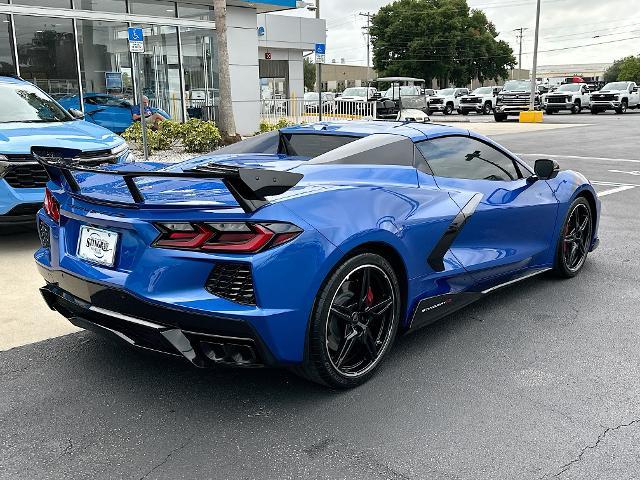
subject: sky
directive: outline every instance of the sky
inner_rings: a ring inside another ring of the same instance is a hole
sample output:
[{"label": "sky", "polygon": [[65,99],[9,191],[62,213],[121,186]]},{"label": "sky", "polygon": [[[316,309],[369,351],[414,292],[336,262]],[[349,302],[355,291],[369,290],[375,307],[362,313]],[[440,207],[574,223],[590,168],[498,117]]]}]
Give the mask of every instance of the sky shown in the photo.
[{"label": "sky", "polygon": [[[542,0],[538,65],[547,65],[593,63],[610,63],[625,56],[640,54],[640,0]],[[343,57],[347,64],[366,65],[366,42],[362,28],[366,23],[366,18],[358,14],[368,12],[375,13],[382,5],[393,3],[388,0],[321,0],[321,15],[327,22],[327,63],[335,58],[339,63]],[[529,28],[524,32],[522,65],[524,69],[532,66],[535,25],[536,0],[467,0],[470,6],[484,11],[500,33],[499,38],[508,42],[512,46],[517,59],[518,49],[517,33],[513,30],[520,27]],[[314,12],[295,10],[287,13],[293,15],[315,16]]]}]

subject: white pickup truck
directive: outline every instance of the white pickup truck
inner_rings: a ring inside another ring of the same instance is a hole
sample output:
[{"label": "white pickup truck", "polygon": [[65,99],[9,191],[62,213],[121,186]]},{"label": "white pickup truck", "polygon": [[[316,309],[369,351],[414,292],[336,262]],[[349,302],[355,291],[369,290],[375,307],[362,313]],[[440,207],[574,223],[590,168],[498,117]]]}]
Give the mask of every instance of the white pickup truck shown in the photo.
[{"label": "white pickup truck", "polygon": [[594,92],[591,96],[591,113],[596,114],[600,112],[613,109],[618,114],[624,114],[628,108],[640,108],[640,93],[638,85],[634,82],[622,81],[607,83],[600,91]]},{"label": "white pickup truck", "polygon": [[586,83],[570,83],[561,85],[554,91],[544,95],[543,103],[546,114],[551,114],[563,110],[569,110],[573,114],[579,114],[583,108],[589,108],[591,104],[591,94]]},{"label": "white pickup truck", "polygon": [[496,98],[502,87],[492,86],[476,88],[472,93],[461,97],[459,102],[458,113],[465,115],[469,114],[471,112],[481,113],[485,115],[491,114],[495,105]]},{"label": "white pickup truck", "polygon": [[436,95],[428,98],[428,115],[436,111],[444,113],[446,115],[452,114],[454,110],[458,110],[460,105],[460,99],[465,95],[469,95],[469,90],[466,88],[455,88],[448,88],[437,91]]}]

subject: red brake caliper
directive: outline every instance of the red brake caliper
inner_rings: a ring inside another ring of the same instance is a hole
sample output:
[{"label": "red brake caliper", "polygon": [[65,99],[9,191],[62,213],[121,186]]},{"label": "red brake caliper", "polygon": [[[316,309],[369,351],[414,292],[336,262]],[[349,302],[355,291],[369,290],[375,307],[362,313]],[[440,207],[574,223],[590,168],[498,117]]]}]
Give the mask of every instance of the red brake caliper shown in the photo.
[{"label": "red brake caliper", "polygon": [[373,293],[371,287],[369,287],[367,292],[366,299],[366,303],[367,307],[369,307],[373,304],[373,300],[374,298]]}]

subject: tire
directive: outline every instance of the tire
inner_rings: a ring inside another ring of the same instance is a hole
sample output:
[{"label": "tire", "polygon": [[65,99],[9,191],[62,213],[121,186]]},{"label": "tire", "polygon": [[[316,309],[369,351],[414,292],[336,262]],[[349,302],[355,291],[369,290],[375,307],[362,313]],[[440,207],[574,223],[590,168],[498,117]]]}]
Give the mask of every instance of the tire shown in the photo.
[{"label": "tire", "polygon": [[[362,253],[345,260],[328,278],[318,293],[310,321],[308,336],[308,348],[305,363],[295,371],[310,380],[337,389],[346,389],[355,387],[367,381],[375,372],[385,358],[393,343],[398,327],[401,305],[400,287],[395,273],[389,262],[379,255],[371,253]],[[368,287],[363,288],[366,278],[368,278]]]},{"label": "tire", "polygon": [[[583,197],[579,197],[571,204],[561,230],[557,243],[555,261],[553,270],[556,275],[562,278],[571,278],[576,276],[582,269],[586,261],[591,246],[593,231],[593,220],[591,208],[589,202]],[[579,257],[572,257],[572,255],[579,255]]]},{"label": "tire", "polygon": [[622,100],[620,107],[616,108],[615,110],[616,114],[622,114],[626,113],[628,107],[628,103],[627,100]]},{"label": "tire", "polygon": [[492,110],[493,110],[492,105],[490,102],[485,102],[484,107],[483,105],[482,113],[483,115],[487,115],[491,114]]},{"label": "tire", "polygon": [[451,115],[453,112],[454,108],[453,104],[449,103],[448,104],[447,103],[443,112],[446,115]]},{"label": "tire", "polygon": [[571,110],[571,114],[579,114],[581,111],[581,105],[577,100],[572,107]]},{"label": "tire", "polygon": [[502,122],[506,120],[507,119],[507,115],[506,114],[494,113],[494,120],[497,122]]}]

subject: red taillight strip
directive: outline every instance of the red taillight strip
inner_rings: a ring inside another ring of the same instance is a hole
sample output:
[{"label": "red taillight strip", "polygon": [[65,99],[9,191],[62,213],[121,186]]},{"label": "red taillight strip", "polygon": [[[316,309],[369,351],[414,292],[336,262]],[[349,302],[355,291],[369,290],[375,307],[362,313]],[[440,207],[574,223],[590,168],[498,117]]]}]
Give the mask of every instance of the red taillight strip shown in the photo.
[{"label": "red taillight strip", "polygon": [[[161,234],[151,246],[209,252],[248,253],[256,253],[263,250],[281,245],[292,240],[302,233],[301,229],[293,224],[283,223],[228,222],[216,224],[193,222],[158,223]],[[230,227],[234,226],[243,228],[224,228],[224,226]]]},{"label": "red taillight strip", "polygon": [[224,251],[242,253],[253,253],[258,251],[264,247],[274,237],[274,232],[258,224],[250,226],[257,231],[252,239],[243,242],[235,243],[205,243],[201,248],[208,251]]},{"label": "red taillight strip", "polygon": [[45,190],[45,195],[43,207],[44,211],[57,223],[60,224],[60,205],[51,192],[47,187]]}]

